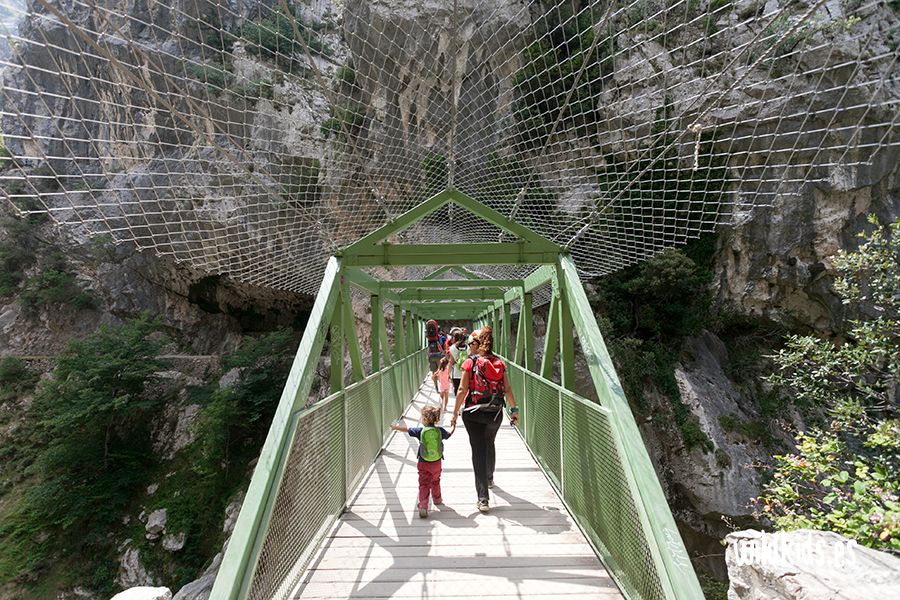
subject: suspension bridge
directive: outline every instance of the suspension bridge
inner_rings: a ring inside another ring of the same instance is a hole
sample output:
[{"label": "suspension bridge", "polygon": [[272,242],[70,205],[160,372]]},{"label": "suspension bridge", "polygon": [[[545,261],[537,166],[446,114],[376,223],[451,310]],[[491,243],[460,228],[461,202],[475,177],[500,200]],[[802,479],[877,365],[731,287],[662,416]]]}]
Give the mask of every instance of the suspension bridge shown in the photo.
[{"label": "suspension bridge", "polygon": [[[248,284],[314,295],[316,301],[212,591],[214,600],[331,597],[702,598],[698,581],[609,357],[582,284],[754,215],[755,210],[784,206],[801,197],[878,186],[898,157],[897,10],[890,2],[555,1],[425,2],[415,6],[369,1],[149,2],[127,7],[115,2],[34,0],[4,5],[0,123],[5,149],[0,161],[0,187],[7,208],[19,215],[46,215],[76,239],[130,245],[181,264],[192,272],[223,275]],[[406,441],[388,428],[401,413],[413,420],[426,395],[423,323],[430,318],[492,325],[522,410],[518,429],[503,428],[496,511],[475,517],[466,498],[465,444],[448,444],[447,481],[454,498],[424,523],[411,518],[413,459]],[[310,405],[310,392],[322,353],[330,353],[330,396]],[[575,347],[584,355],[596,401],[578,395],[575,384]],[[365,305],[371,314],[370,352],[363,352],[353,307]],[[535,308],[546,312],[542,347],[535,348]]]}]

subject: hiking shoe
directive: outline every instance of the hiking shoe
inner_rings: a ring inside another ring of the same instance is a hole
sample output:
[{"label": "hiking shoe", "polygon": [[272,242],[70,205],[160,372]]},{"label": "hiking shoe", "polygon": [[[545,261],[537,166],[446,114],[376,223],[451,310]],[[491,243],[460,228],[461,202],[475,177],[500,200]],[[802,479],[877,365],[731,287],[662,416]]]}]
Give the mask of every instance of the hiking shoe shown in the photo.
[{"label": "hiking shoe", "polygon": [[482,513],[488,513],[490,509],[489,505],[489,501],[485,499],[482,499],[477,502],[477,509]]},{"label": "hiking shoe", "polygon": [[423,507],[418,509],[419,517],[422,518],[427,518],[428,512],[427,508]]}]

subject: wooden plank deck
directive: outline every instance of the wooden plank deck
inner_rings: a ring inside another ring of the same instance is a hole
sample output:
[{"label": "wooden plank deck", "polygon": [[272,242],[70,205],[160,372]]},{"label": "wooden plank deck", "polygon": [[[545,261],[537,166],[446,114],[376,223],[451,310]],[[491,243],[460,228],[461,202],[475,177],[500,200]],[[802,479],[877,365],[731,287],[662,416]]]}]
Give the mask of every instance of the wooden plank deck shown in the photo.
[{"label": "wooden plank deck", "polygon": [[[444,505],[432,508],[427,519],[419,518],[416,508],[417,483],[416,452],[418,441],[400,432],[394,434],[350,503],[348,509],[324,539],[294,595],[295,599],[334,598],[469,598],[488,597],[492,600],[575,600],[623,598],[617,588],[513,428],[505,422],[497,436],[497,464],[490,514],[477,512],[469,442],[460,419],[456,433],[446,442],[442,479]],[[420,410],[428,401],[438,402],[430,379],[424,383],[404,417],[409,426],[417,424]],[[449,414],[443,419],[449,428]]]}]

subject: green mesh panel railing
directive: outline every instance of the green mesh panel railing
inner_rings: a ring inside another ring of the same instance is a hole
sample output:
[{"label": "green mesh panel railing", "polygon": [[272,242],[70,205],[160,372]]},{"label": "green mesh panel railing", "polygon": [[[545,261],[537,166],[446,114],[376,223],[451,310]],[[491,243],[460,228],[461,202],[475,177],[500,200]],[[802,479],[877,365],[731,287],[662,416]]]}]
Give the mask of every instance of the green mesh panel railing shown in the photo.
[{"label": "green mesh panel railing", "polygon": [[635,501],[637,491],[622,471],[622,453],[613,433],[609,409],[575,394],[512,363],[509,372],[513,390],[519,400],[520,412],[519,430],[536,459],[562,496],[573,517],[593,545],[624,592],[631,598],[646,600],[665,598],[647,531],[644,526]]},{"label": "green mesh panel railing", "polygon": [[236,584],[247,590],[246,597],[252,600],[287,600],[300,580],[318,542],[340,513],[378,454],[389,433],[389,424],[401,415],[425,372],[425,358],[423,352],[417,352],[295,414],[289,427],[293,432],[293,438],[271,512],[262,519],[269,524],[258,532],[260,549],[254,568],[245,576],[236,578]]}]

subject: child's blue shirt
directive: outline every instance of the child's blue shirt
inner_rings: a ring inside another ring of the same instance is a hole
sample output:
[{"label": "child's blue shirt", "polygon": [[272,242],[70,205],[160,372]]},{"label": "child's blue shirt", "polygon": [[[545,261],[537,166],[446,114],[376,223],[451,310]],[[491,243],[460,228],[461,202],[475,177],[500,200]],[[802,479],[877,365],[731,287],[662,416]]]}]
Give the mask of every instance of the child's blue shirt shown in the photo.
[{"label": "child's blue shirt", "polygon": [[[424,427],[410,427],[408,430],[408,435],[419,440]],[[434,427],[441,432],[442,441],[441,446],[441,459],[443,459],[443,440],[450,438],[450,433],[442,427]],[[421,443],[417,452],[417,457],[420,462],[425,462],[422,457],[422,447]]]}]

